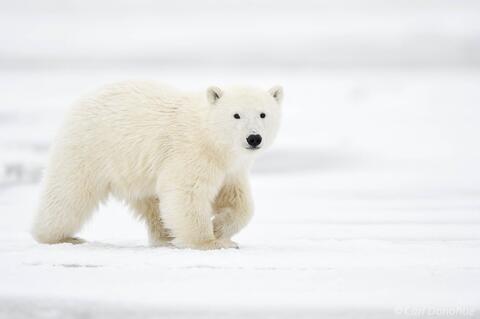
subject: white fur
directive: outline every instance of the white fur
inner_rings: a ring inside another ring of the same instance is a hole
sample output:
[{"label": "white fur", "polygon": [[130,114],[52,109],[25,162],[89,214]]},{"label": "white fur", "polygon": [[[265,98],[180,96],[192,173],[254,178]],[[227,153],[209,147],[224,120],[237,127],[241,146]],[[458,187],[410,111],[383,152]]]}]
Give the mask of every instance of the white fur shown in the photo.
[{"label": "white fur", "polygon": [[[111,194],[128,203],[133,210],[146,221],[151,244],[206,249],[236,247],[230,238],[247,224],[253,212],[253,204],[249,188],[248,171],[254,157],[260,151],[247,149],[246,137],[250,134],[260,134],[263,139],[261,149],[267,147],[273,142],[280,121],[282,90],[278,86],[268,91],[252,88],[233,88],[221,89],[214,87],[197,94],[184,93],[151,82],[125,82],[108,86],[82,99],[74,106],[53,146],[44,182],[45,186],[32,230],[34,238],[41,243],[80,242],[74,236],[96,209],[97,205]],[[240,114],[240,120],[233,117],[234,113]],[[266,114],[266,118],[259,117],[262,112]]]}]

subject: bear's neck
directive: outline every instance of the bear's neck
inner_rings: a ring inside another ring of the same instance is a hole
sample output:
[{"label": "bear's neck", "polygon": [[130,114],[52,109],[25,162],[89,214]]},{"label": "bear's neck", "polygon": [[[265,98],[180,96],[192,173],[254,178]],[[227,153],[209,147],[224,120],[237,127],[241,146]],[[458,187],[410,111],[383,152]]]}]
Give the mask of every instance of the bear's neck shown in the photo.
[{"label": "bear's neck", "polygon": [[229,172],[241,170],[248,170],[253,163],[254,157],[244,153],[238,151],[234,151],[231,145],[227,145],[216,142],[214,138],[209,137],[204,130],[205,137],[202,138],[203,142],[202,148],[201,152],[207,156],[209,161],[213,164],[213,163],[222,170],[226,172]]}]

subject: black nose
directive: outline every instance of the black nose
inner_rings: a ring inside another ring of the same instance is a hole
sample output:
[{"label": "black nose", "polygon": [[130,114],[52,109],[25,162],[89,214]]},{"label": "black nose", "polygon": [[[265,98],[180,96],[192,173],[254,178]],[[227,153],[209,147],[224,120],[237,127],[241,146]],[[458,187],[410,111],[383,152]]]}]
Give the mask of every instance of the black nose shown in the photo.
[{"label": "black nose", "polygon": [[260,135],[256,134],[257,135],[249,135],[246,140],[249,145],[253,147],[256,147],[261,144],[262,140],[262,137]]}]

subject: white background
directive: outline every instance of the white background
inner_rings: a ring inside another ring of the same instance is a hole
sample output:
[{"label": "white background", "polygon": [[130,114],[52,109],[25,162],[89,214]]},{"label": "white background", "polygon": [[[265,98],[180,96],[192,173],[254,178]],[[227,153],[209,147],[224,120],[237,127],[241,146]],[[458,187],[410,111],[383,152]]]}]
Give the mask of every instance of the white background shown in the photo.
[{"label": "white background", "polygon": [[[354,317],[469,317],[480,317],[480,148],[480,4],[476,1],[305,1],[132,1],[21,0],[0,2],[0,318],[157,317],[161,315],[220,317]],[[28,234],[30,220],[36,208],[42,170],[46,164],[49,146],[68,106],[78,97],[103,84],[126,79],[154,79],[185,89],[202,90],[211,85],[248,84],[268,88],[275,84],[283,84],[285,92],[283,125],[276,145],[258,160],[251,174],[257,213],[251,224],[236,238],[241,249],[206,252],[147,247],[144,225],[133,219],[124,206],[112,200],[102,207],[80,235],[90,242],[81,246],[62,245],[44,246],[35,243]]]}]

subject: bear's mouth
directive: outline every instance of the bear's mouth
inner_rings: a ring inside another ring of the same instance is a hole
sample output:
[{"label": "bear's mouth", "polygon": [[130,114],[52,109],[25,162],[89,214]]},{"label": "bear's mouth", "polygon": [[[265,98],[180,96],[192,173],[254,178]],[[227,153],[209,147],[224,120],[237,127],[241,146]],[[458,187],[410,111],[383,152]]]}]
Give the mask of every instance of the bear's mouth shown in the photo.
[{"label": "bear's mouth", "polygon": [[245,148],[248,150],[253,150],[251,151],[258,150],[262,147],[254,146],[256,147],[252,146],[249,146]]}]

